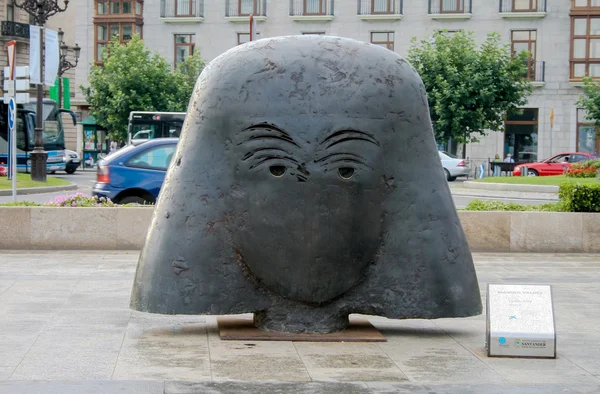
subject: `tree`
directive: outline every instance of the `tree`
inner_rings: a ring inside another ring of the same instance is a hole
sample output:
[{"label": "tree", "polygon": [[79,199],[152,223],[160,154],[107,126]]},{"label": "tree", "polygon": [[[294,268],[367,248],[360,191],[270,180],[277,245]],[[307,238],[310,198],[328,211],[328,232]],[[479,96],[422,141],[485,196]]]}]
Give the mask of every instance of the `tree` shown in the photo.
[{"label": "tree", "polygon": [[183,68],[178,67],[174,72],[166,59],[146,48],[143,42],[138,36],[134,36],[128,43],[122,44],[117,40],[111,41],[102,53],[103,65],[95,65],[91,67],[89,78],[89,87],[81,87],[90,105],[90,114],[95,117],[97,123],[108,130],[110,139],[126,139],[128,119],[130,111],[186,111],[195,81],[205,64],[197,54],[189,59]]},{"label": "tree", "polygon": [[[478,137],[487,135],[487,130],[503,130],[505,116],[507,112],[517,111],[517,107],[524,105],[531,91],[531,83],[524,78],[527,72],[527,53],[522,53],[512,58],[509,45],[502,45],[498,33],[490,33],[483,44],[478,49],[472,32],[459,31],[453,34],[442,32],[419,42],[413,37],[408,59],[421,76],[427,93],[431,117],[436,138],[441,141],[447,141],[451,138],[462,144],[478,141]],[[463,159],[466,155],[466,149],[463,149]]]},{"label": "tree", "polygon": [[[582,107],[587,113],[587,118],[593,119],[595,126],[600,127],[600,83],[597,81],[595,81],[591,78],[583,78],[584,86],[584,95],[582,95],[576,105]],[[600,132],[598,135],[600,136]]]}]

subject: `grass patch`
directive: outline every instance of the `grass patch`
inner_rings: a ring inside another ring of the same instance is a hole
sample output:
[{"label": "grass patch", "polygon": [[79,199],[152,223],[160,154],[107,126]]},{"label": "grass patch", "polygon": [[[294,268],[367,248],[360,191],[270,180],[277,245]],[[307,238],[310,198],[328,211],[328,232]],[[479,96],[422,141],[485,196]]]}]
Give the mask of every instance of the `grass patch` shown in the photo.
[{"label": "grass patch", "polygon": [[[17,173],[17,189],[43,187],[61,186],[65,186],[71,184],[68,181],[53,177],[47,176],[47,182],[35,182],[31,180],[31,174]],[[10,190],[12,187],[12,181],[7,179],[9,177],[0,177],[0,190]]]},{"label": "grass patch", "polygon": [[559,175],[557,176],[525,177],[517,176],[519,177],[488,177],[475,180],[475,182],[494,183],[519,184],[542,185],[553,185],[558,186],[563,183],[574,184],[596,184],[600,183],[596,178],[575,178],[567,177],[564,175]]}]

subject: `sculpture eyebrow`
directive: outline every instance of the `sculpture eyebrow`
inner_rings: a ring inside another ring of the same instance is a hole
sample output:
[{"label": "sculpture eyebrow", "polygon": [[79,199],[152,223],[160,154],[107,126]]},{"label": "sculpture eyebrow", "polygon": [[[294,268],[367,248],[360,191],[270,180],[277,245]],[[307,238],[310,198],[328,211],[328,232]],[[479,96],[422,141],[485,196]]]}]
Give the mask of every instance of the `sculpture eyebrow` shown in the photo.
[{"label": "sculpture eyebrow", "polygon": [[[277,140],[281,141],[286,142],[300,148],[300,147],[287,132],[284,131],[273,125],[265,123],[263,124],[253,125],[244,129],[240,133],[256,131],[265,131],[257,135],[252,135],[237,144],[240,145],[245,144],[252,141],[269,139],[267,140]],[[273,132],[277,133],[276,135],[270,134]]]},{"label": "sculpture eyebrow", "polygon": [[341,130],[335,131],[320,143],[320,145],[326,145],[325,150],[333,146],[344,142],[353,141],[365,141],[373,144],[379,147],[380,144],[375,137],[368,133],[362,131],[349,129],[345,129]]}]

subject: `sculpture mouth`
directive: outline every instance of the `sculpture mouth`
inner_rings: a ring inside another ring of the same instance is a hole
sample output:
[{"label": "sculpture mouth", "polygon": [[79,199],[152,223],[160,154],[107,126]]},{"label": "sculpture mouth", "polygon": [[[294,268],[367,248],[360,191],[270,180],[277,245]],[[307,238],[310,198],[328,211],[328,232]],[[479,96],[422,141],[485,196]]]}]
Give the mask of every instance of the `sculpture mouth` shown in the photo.
[{"label": "sculpture mouth", "polygon": [[[305,286],[288,285],[298,280],[297,274],[289,277],[285,275],[271,275],[266,278],[259,274],[257,274],[253,268],[253,264],[247,260],[242,252],[239,248],[235,248],[236,262],[243,275],[257,290],[271,298],[282,298],[291,301],[301,303],[308,306],[322,306],[330,303],[341,297],[350,290],[366,279],[368,268],[374,263],[370,262],[360,264],[361,267],[359,275],[355,275],[343,277],[341,281],[333,283],[331,277],[325,276],[318,278],[312,278],[308,277],[304,282]],[[273,272],[277,272],[278,268],[275,261],[271,268]]]}]

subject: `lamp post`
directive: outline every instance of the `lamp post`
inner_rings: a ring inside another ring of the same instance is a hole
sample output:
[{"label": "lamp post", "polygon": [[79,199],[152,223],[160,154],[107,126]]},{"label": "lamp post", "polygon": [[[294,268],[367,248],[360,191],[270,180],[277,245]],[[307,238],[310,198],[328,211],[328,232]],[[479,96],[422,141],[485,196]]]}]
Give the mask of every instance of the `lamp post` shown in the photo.
[{"label": "lamp post", "polygon": [[40,27],[39,54],[40,52],[40,84],[37,85],[36,110],[36,125],[34,135],[34,148],[30,155],[31,159],[31,178],[33,181],[46,182],[46,174],[47,152],[44,151],[43,130],[43,89],[44,73],[43,50],[44,46],[43,31],[43,26],[50,17],[60,12],[64,12],[67,8],[69,0],[64,0],[64,7],[59,6],[58,0],[14,0],[13,4],[27,12],[34,20],[36,25]]},{"label": "lamp post", "polygon": [[[77,66],[80,53],[81,49],[76,42],[73,48],[68,47],[66,43],[63,43],[64,33],[59,27],[58,31],[59,49],[60,47],[59,57],[58,80],[58,109],[62,108],[62,75],[68,70],[73,68]],[[67,60],[67,57],[69,49],[73,50],[74,52],[75,59],[74,63]]]}]

